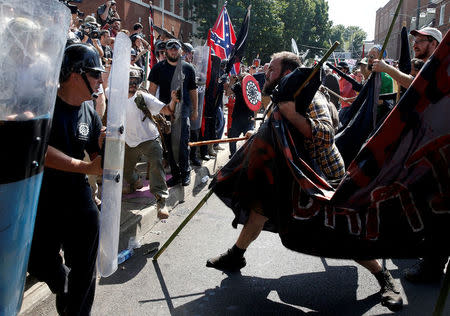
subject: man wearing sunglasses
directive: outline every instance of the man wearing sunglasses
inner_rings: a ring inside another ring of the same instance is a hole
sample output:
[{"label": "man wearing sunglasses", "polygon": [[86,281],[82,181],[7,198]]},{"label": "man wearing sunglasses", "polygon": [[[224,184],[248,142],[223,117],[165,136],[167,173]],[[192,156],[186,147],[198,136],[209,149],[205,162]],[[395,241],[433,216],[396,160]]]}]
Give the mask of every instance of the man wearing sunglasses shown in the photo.
[{"label": "man wearing sunglasses", "polygon": [[[409,33],[414,36],[413,47],[415,58],[422,59],[425,63],[433,53],[439,44],[442,40],[442,33],[438,29],[431,27],[426,27],[419,30],[413,30]],[[414,77],[408,74],[403,73],[394,67],[387,64],[382,60],[375,59],[373,62],[373,70],[377,72],[384,72],[388,74],[402,86],[408,88],[411,84],[414,79]]]},{"label": "man wearing sunglasses", "polygon": [[[46,282],[52,292],[56,294],[56,307],[59,315],[89,315],[94,299],[96,275],[95,271],[99,232],[99,211],[93,200],[91,189],[86,178],[87,174],[102,175],[101,157],[98,155],[104,135],[100,119],[94,108],[86,103],[98,90],[102,81],[103,67],[98,52],[93,46],[86,44],[74,44],[65,49],[60,75],[60,84],[55,105],[45,162],[45,166],[28,269],[29,273],[41,281]],[[91,162],[82,161],[86,151],[90,156]],[[64,264],[60,251],[64,248]]]},{"label": "man wearing sunglasses", "polygon": [[168,151],[168,160],[171,168],[172,178],[167,181],[168,186],[173,186],[181,182],[183,186],[189,185],[190,181],[189,152],[188,142],[189,140],[190,120],[195,121],[198,116],[198,101],[197,88],[195,78],[195,71],[192,65],[181,60],[181,43],[175,39],[171,39],[166,42],[166,59],[158,63],[152,68],[148,79],[150,82],[149,92],[154,96],[159,86],[159,100],[166,104],[170,102],[171,93],[170,89],[172,80],[177,64],[181,62],[184,79],[183,83],[182,100],[177,106],[181,106],[181,131],[180,140],[178,144],[179,148],[178,165],[172,151],[171,139],[170,135],[166,134],[165,141]]}]

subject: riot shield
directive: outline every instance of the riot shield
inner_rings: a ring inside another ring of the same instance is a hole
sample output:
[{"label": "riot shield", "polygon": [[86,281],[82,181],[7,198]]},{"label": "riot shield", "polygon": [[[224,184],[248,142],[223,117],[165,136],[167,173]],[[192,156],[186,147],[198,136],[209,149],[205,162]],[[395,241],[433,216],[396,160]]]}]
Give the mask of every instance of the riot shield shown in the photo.
[{"label": "riot shield", "polygon": [[191,122],[191,130],[195,130],[200,129],[202,120],[203,112],[203,108],[205,95],[206,85],[206,80],[208,63],[209,51],[209,46],[200,46],[195,48],[194,58],[193,63],[196,73],[196,79],[198,94],[198,117],[196,121]]},{"label": "riot shield", "polygon": [[56,1],[50,0],[35,1],[35,0],[10,1],[2,0],[0,4],[0,140],[3,150],[0,158],[0,315],[16,315],[20,310],[35,219],[44,166],[44,156],[50,130],[64,48],[70,20],[70,11],[63,5]]},{"label": "riot shield", "polygon": [[125,148],[125,128],[126,108],[128,93],[128,83],[130,63],[131,45],[131,41],[125,33],[121,32],[116,37],[110,78],[111,82],[110,87],[109,102],[107,122],[107,131],[105,147],[102,189],[102,211],[100,215],[100,236],[98,256],[98,269],[100,274],[105,277],[109,276],[117,270],[117,259],[119,239],[123,168]]},{"label": "riot shield", "polygon": [[175,162],[178,164],[179,160],[179,152],[181,133],[181,116],[183,97],[183,87],[184,75],[182,71],[182,65],[183,63],[180,58],[177,64],[171,83],[171,91],[177,91],[180,103],[179,101],[176,105],[172,121],[171,134],[171,140],[172,150]]}]

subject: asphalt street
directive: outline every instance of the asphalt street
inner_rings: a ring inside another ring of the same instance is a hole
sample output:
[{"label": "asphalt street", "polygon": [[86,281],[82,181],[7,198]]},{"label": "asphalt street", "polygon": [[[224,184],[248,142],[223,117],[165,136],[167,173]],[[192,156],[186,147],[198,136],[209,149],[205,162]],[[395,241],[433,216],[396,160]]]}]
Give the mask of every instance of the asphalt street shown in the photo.
[{"label": "asphalt street", "polygon": [[[110,277],[99,279],[92,315],[281,315],[384,315],[395,314],[379,304],[378,284],[370,273],[352,261],[319,258],[293,252],[283,247],[278,236],[264,231],[246,253],[247,266],[236,274],[227,274],[204,266],[207,259],[225,251],[232,246],[240,230],[231,228],[232,213],[213,195],[156,262],[152,260],[156,247],[161,246],[206,193],[208,188],[204,187],[197,195],[176,207],[167,221],[157,223],[140,241],[143,246]],[[413,264],[415,260],[388,260],[387,265],[395,279],[401,287],[405,306],[397,315],[431,315],[440,289],[440,285],[412,285],[401,277],[403,269]],[[52,295],[26,315],[57,315],[54,306],[54,296]],[[448,299],[444,315],[450,315],[450,304]]]}]

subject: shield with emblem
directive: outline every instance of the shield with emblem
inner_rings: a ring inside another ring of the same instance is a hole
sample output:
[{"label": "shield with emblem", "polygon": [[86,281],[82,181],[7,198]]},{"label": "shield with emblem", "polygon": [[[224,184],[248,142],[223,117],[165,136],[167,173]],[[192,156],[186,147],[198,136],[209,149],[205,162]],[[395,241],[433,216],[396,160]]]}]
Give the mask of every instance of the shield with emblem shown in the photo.
[{"label": "shield with emblem", "polygon": [[258,111],[261,106],[262,102],[261,104],[262,99],[261,92],[259,84],[255,78],[251,75],[247,75],[243,78],[242,83],[242,91],[245,102],[248,108],[253,111]]}]

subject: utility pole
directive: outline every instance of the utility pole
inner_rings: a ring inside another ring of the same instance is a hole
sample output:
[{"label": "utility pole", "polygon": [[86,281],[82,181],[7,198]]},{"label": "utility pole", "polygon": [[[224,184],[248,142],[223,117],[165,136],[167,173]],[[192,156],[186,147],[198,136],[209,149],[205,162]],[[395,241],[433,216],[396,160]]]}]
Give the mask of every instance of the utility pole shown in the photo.
[{"label": "utility pole", "polygon": [[417,5],[416,21],[416,29],[419,29],[419,24],[420,12],[420,8],[421,2],[422,1],[418,0]]}]

